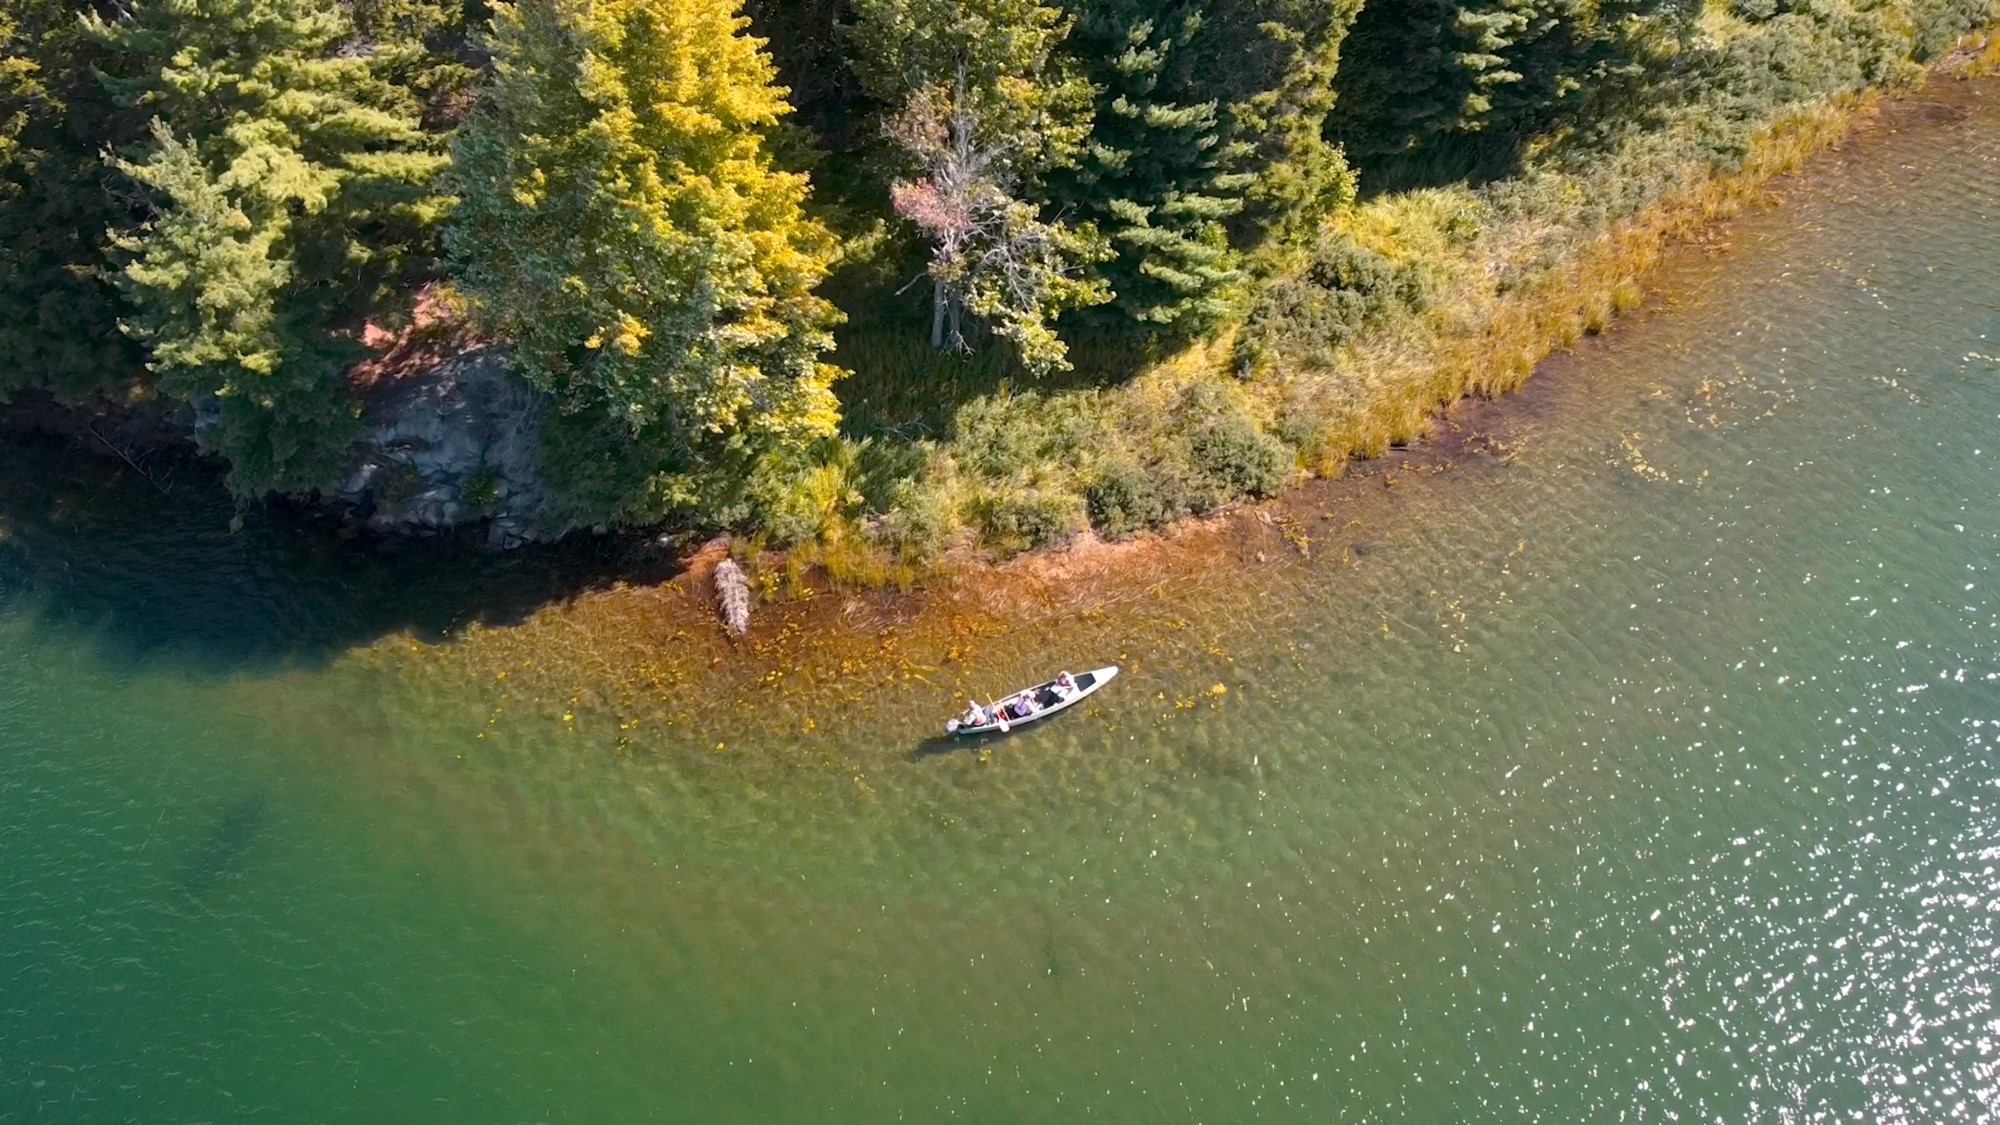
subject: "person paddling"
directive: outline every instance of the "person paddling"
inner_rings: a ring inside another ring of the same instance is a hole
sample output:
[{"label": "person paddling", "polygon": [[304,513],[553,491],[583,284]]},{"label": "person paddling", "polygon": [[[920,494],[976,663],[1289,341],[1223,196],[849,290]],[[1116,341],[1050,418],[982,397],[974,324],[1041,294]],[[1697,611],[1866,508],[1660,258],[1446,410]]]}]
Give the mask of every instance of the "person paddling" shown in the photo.
[{"label": "person paddling", "polygon": [[1042,684],[1003,696],[983,705],[975,700],[967,700],[963,713],[945,722],[945,735],[1000,733],[1008,732],[1012,726],[1036,721],[1069,707],[1097,690],[1119,673],[1117,666],[1107,666],[1076,675],[1066,670]]}]

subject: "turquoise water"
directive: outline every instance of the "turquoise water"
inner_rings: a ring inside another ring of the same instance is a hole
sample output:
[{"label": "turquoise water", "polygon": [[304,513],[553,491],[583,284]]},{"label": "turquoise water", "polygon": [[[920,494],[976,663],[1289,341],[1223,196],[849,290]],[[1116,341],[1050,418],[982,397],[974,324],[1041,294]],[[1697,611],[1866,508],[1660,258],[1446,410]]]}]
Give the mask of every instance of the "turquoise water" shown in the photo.
[{"label": "turquoise water", "polygon": [[[977,658],[917,680],[821,677],[816,707],[769,688],[770,720],[726,741],[699,723],[630,728],[609,696],[532,697],[450,658],[465,645],[505,646],[509,624],[611,563],[584,554],[442,570],[430,554],[357,561],[273,517],[229,536],[227,505],[173,504],[104,463],[19,446],[0,461],[0,1120],[1198,1121],[1978,1121],[2000,1114],[2000,1021],[1991,998],[2000,945],[2000,648],[1993,566],[2000,525],[2000,99],[1991,85],[1935,89],[1727,234],[1728,253],[1678,255],[1652,308],[1546,367],[1520,396],[1453,415],[1464,457],[1409,456],[1371,465],[1306,516],[1314,556],[1245,539],[1237,571],[1166,573],[1102,615],[992,639]],[[973,753],[931,754],[922,739],[962,686],[1005,687],[1040,666],[1125,663],[1096,709]],[[535,617],[522,644],[587,668],[618,644]]]}]

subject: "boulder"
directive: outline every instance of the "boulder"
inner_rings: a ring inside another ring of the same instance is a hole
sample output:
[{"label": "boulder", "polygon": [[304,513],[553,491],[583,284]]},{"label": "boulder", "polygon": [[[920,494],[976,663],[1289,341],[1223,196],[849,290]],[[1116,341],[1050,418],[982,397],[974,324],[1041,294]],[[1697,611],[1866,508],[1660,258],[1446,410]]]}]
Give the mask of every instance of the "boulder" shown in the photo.
[{"label": "boulder", "polygon": [[355,464],[339,486],[337,499],[351,506],[370,528],[387,533],[429,533],[489,520],[488,544],[505,550],[530,541],[556,538],[572,528],[549,514],[551,492],[541,477],[539,457],[547,397],[511,375],[498,349],[483,347],[452,356],[416,373],[380,383],[371,391]]}]

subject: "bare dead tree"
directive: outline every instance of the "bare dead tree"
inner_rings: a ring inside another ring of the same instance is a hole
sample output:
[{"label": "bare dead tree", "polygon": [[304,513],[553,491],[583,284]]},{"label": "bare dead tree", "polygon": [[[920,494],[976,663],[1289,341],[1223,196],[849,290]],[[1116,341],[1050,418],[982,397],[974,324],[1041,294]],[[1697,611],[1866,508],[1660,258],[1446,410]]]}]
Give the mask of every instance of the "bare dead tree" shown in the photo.
[{"label": "bare dead tree", "polygon": [[977,143],[978,121],[964,94],[963,72],[950,95],[934,87],[917,90],[902,113],[890,122],[888,135],[926,167],[926,174],[914,181],[897,181],[891,188],[895,212],[917,226],[934,244],[929,273],[933,282],[932,347],[964,351],[967,347],[963,332],[964,279],[967,250],[982,234],[990,233],[993,213],[1009,201],[1000,176],[1008,146]]},{"label": "bare dead tree", "polygon": [[889,137],[917,159],[925,174],[891,186],[895,212],[918,227],[933,244],[928,272],[933,284],[932,346],[967,351],[964,321],[968,314],[993,323],[994,332],[1013,341],[1031,370],[1066,367],[1065,348],[1047,324],[1061,310],[1099,302],[1110,297],[1102,282],[1084,278],[1084,267],[1109,255],[1109,249],[1093,228],[1074,229],[1042,219],[1034,205],[1017,198],[1011,158],[1019,146],[1015,140],[989,136],[966,89],[963,70],[951,92],[935,87],[918,90],[888,128]]},{"label": "bare dead tree", "polygon": [[164,497],[171,499],[172,495],[161,480],[148,470],[125,449],[112,442],[92,424],[86,423],[84,428],[103,445],[121,460],[135,473]]}]

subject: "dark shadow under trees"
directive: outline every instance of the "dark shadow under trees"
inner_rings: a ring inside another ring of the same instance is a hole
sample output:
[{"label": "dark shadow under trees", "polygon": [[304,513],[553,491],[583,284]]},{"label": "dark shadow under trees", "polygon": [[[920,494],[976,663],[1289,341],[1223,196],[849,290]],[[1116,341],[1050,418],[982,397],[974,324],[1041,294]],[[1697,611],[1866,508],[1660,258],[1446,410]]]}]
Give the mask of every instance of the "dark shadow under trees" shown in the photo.
[{"label": "dark shadow under trees", "polygon": [[936,348],[929,341],[932,293],[919,253],[912,246],[908,252],[887,254],[891,261],[853,265],[834,274],[825,291],[850,317],[835,333],[839,344],[830,359],[851,373],[835,386],[843,408],[842,432],[852,438],[942,439],[948,435],[953,417],[963,405],[1005,389],[1049,392],[1109,386],[1124,382],[1182,342],[1169,332],[1145,330],[1081,313],[1064,318],[1059,326],[1070,347],[1071,367],[1037,374],[1024,368],[1009,345],[971,324],[967,349]]},{"label": "dark shadow under trees", "polygon": [[246,507],[239,531],[229,529],[236,511],[213,466],[190,458],[166,472],[170,453],[148,460],[148,477],[111,456],[81,452],[63,439],[0,431],[0,602],[24,608],[38,627],[95,647],[113,665],[172,667],[197,676],[320,665],[350,648],[403,632],[425,643],[444,643],[467,626],[516,624],[543,607],[620,583],[658,583],[679,573],[678,552],[639,535],[573,536],[559,543],[500,553],[483,550],[476,530],[425,539],[359,540],[323,515],[286,505]]}]

